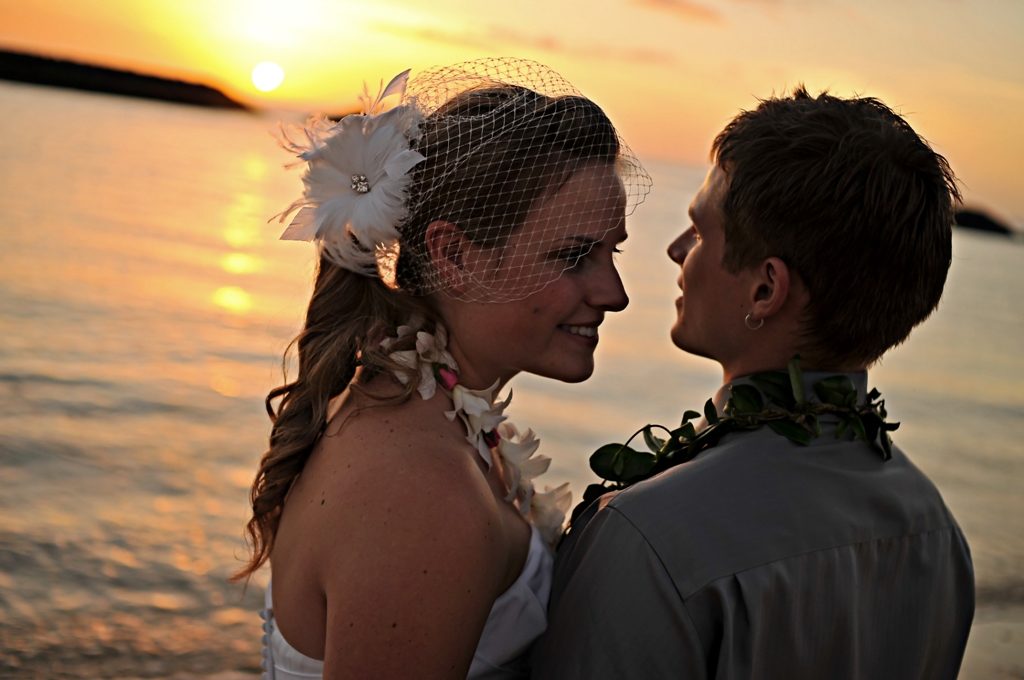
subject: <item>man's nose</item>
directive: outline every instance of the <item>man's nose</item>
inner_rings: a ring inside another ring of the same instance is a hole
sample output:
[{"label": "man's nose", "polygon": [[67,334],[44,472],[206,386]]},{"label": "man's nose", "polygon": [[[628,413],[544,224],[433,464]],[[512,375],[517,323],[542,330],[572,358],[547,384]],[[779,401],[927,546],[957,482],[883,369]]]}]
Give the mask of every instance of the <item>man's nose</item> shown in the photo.
[{"label": "man's nose", "polygon": [[687,232],[684,232],[669,244],[667,251],[668,257],[678,264],[682,264],[689,250],[688,246],[689,240],[687,236]]}]

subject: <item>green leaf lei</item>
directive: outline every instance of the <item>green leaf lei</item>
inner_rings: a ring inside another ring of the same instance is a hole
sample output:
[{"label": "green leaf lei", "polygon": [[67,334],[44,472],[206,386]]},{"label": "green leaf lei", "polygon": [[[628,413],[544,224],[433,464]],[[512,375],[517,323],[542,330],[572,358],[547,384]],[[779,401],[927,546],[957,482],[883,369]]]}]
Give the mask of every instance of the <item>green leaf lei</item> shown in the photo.
[{"label": "green leaf lei", "polygon": [[[752,384],[736,384],[731,387],[731,396],[720,414],[711,398],[704,404],[703,415],[708,425],[698,433],[692,421],[703,414],[692,410],[684,411],[680,427],[673,429],[657,424],[648,424],[633,434],[624,444],[612,443],[600,447],[590,457],[590,468],[604,481],[587,486],[581,501],[573,511],[570,523],[594,500],[605,493],[622,489],[692,459],[703,451],[716,445],[725,435],[735,432],[756,430],[765,425],[798,445],[806,445],[821,434],[819,417],[824,415],[838,418],[837,438],[850,435],[869,444],[886,460],[890,460],[892,440],[888,433],[899,428],[899,422],[886,422],[885,403],[877,389],[870,390],[865,403],[857,405],[857,389],[846,375],[832,375],[815,383],[813,389],[819,401],[808,401],[805,394],[799,356],[789,361],[788,370],[757,373],[747,376]],[[628,445],[641,434],[648,451],[635,450]],[[656,432],[668,435],[661,438]]]}]

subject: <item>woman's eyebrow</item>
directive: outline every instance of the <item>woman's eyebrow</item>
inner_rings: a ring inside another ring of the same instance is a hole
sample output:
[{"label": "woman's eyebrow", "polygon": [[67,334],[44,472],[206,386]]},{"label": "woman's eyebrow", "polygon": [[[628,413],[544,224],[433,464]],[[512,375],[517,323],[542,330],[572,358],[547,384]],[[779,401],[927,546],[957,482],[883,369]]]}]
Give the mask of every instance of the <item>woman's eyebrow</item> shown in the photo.
[{"label": "woman's eyebrow", "polygon": [[596,239],[592,237],[579,235],[575,235],[563,238],[563,243],[576,243],[588,245],[594,245],[600,243],[600,239]]}]

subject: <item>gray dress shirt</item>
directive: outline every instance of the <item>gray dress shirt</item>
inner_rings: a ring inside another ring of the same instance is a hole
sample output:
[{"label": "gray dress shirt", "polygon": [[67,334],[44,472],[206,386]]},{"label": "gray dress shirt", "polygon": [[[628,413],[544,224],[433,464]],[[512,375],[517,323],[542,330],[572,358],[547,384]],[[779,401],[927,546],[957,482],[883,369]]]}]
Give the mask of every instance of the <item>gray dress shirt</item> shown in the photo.
[{"label": "gray dress shirt", "polygon": [[[823,434],[809,446],[796,445],[766,429],[731,435],[693,460],[628,489],[574,527],[558,551],[548,631],[533,651],[534,679],[672,678],[887,679],[956,678],[974,611],[973,571],[967,542],[934,486],[896,447],[889,462],[863,442],[834,438],[834,426],[823,422]],[[863,396],[867,374],[851,374]]]}]

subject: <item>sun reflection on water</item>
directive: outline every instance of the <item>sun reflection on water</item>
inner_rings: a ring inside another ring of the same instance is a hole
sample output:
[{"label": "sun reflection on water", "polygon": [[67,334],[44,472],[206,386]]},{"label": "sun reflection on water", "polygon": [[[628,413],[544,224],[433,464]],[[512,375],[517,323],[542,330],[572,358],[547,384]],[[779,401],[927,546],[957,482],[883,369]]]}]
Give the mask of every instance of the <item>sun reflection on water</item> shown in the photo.
[{"label": "sun reflection on water", "polygon": [[262,268],[262,261],[257,257],[249,254],[238,252],[232,252],[226,254],[221,258],[220,263],[221,268],[226,272],[233,274],[249,274],[257,272]]},{"label": "sun reflection on water", "polygon": [[253,302],[251,295],[239,286],[223,286],[215,291],[212,298],[215,305],[225,310],[235,314],[243,315],[252,310]]},{"label": "sun reflection on water", "polygon": [[269,165],[265,157],[259,154],[249,153],[245,158],[242,164],[246,176],[249,180],[258,181],[265,178],[269,169]]},{"label": "sun reflection on water", "polygon": [[225,226],[222,233],[224,238],[230,246],[236,249],[242,249],[259,245],[263,242],[265,235],[263,225],[270,210],[265,201],[261,196],[251,193],[241,192],[235,194],[231,202],[225,209]]}]

